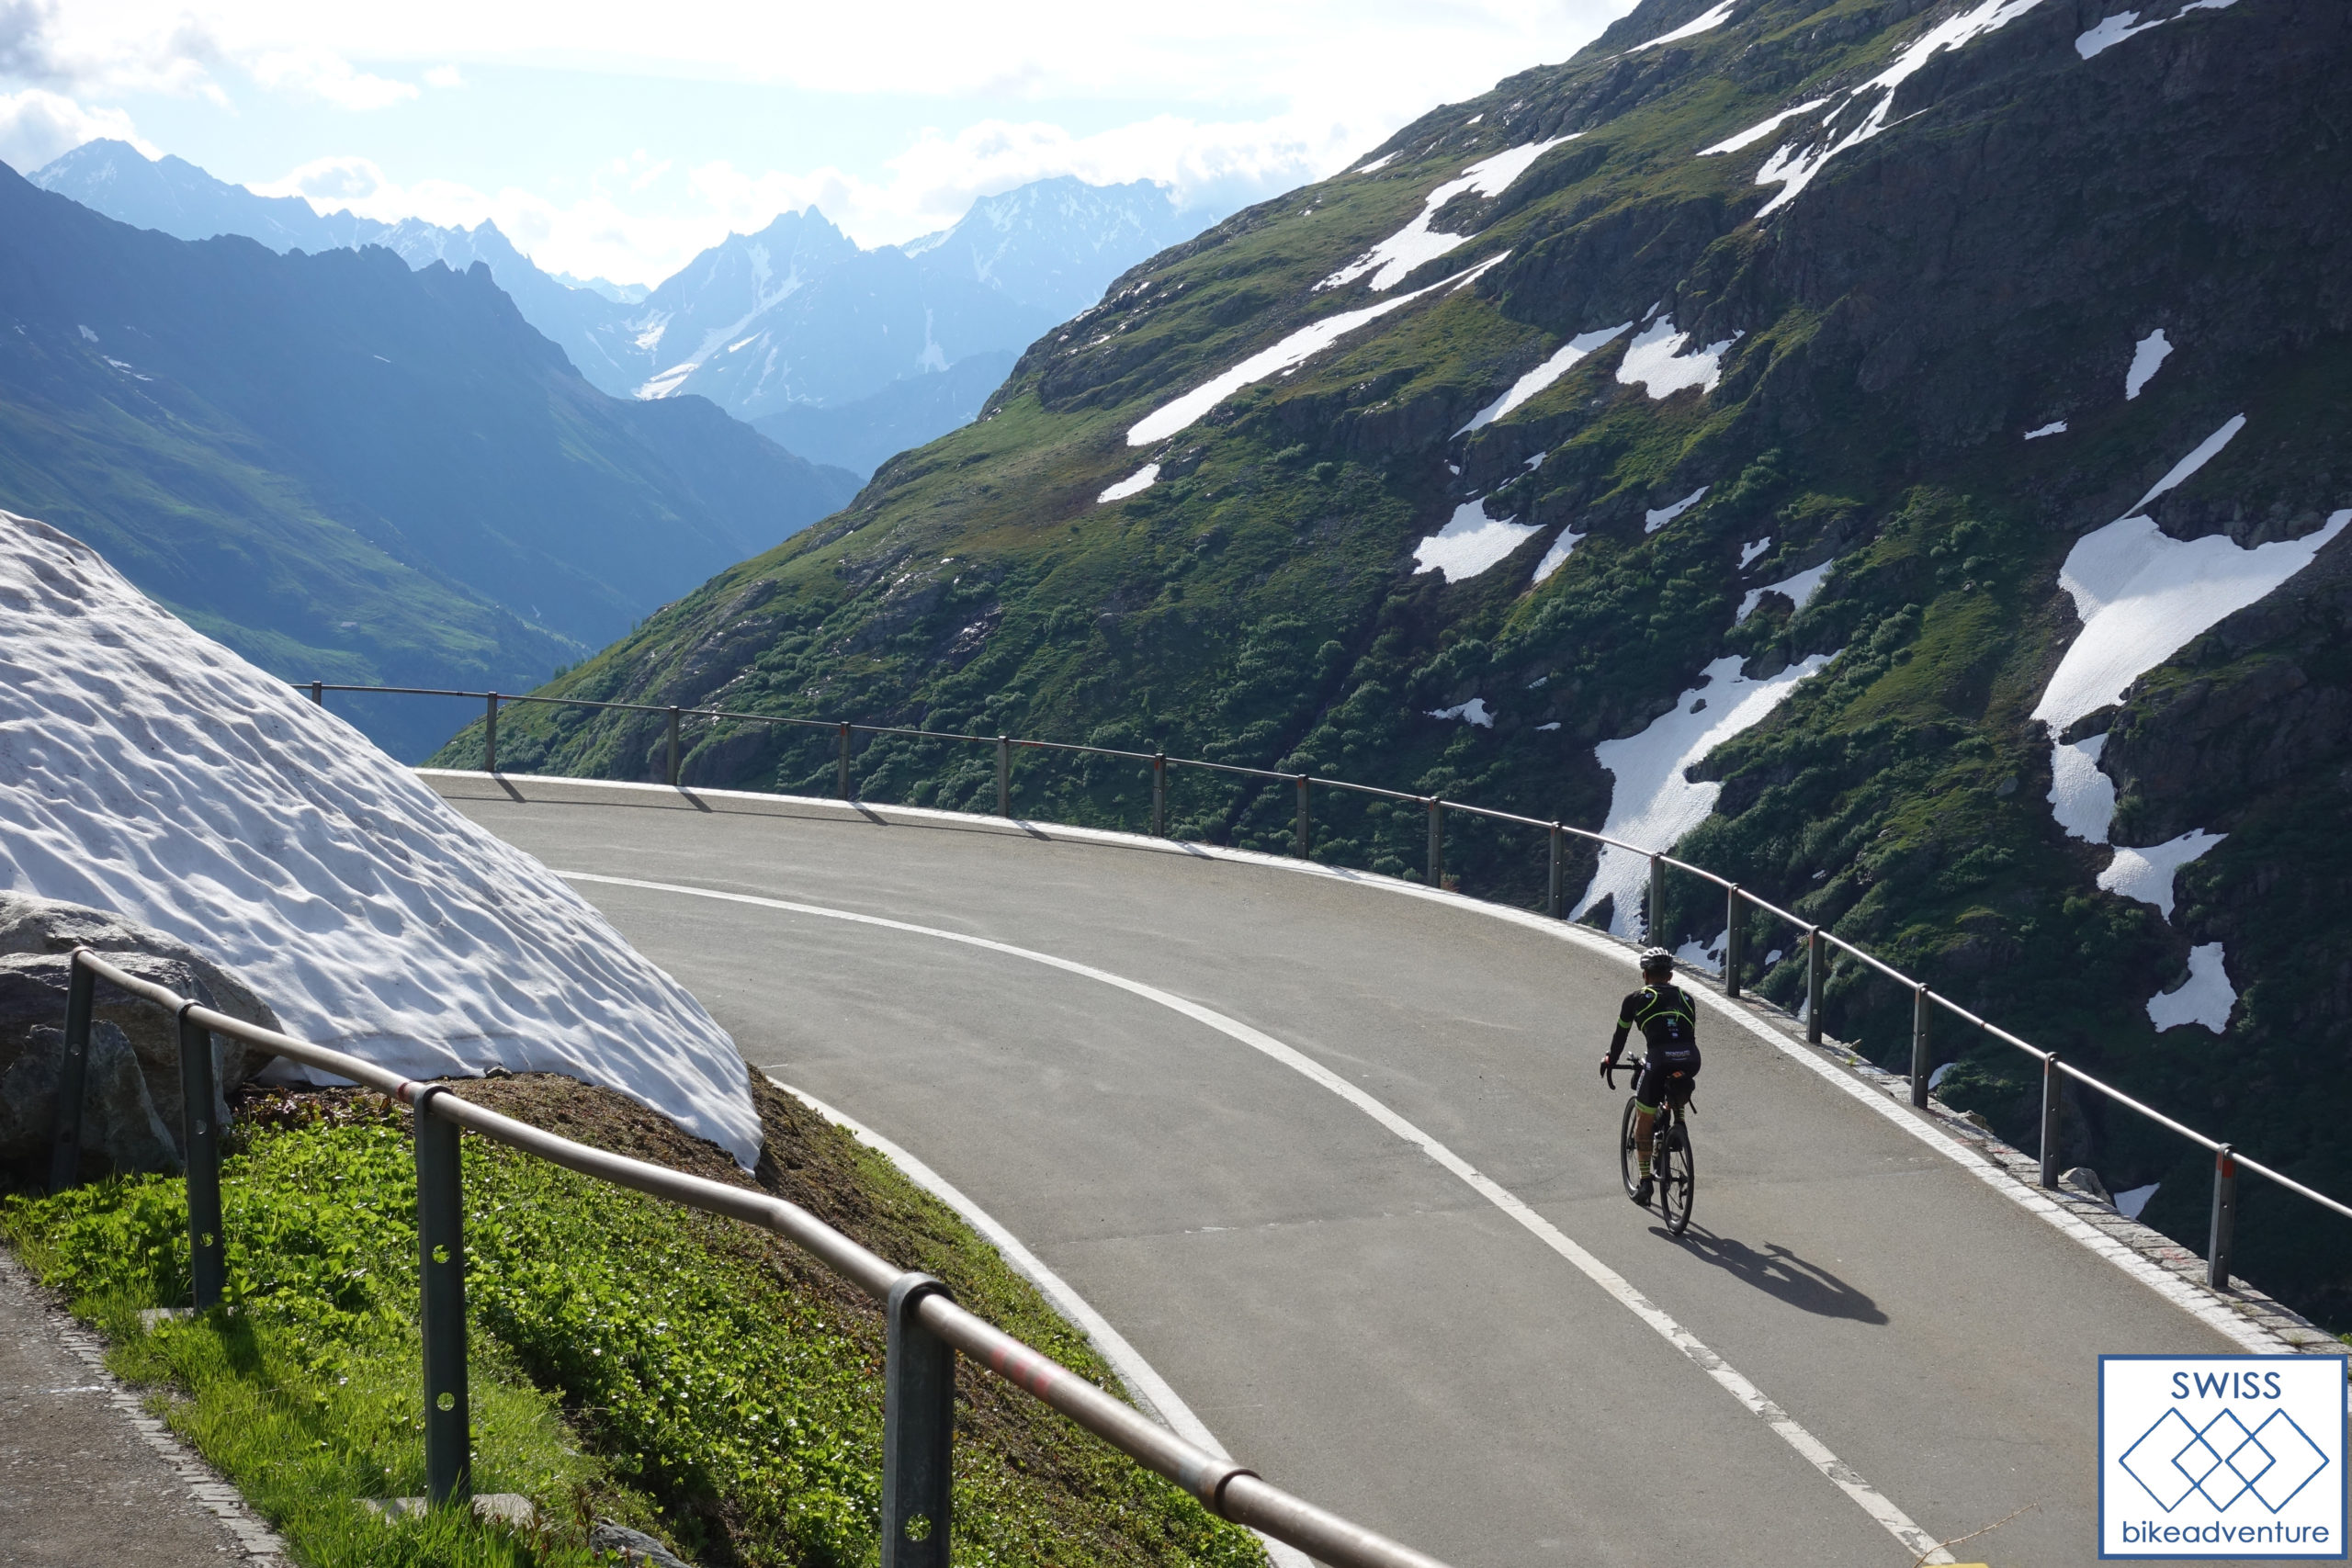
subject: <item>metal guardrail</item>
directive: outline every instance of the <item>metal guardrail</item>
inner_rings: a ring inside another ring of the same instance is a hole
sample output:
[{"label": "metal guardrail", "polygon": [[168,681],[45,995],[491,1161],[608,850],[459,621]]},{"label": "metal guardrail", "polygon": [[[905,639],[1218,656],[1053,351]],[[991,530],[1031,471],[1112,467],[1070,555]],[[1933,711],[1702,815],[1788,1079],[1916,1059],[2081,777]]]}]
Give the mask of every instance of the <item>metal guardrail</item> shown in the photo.
[{"label": "metal guardrail", "polygon": [[1150,835],[1167,838],[1167,778],[1170,767],[1187,767],[1296,786],[1297,797],[1294,853],[1309,858],[1313,845],[1310,791],[1314,786],[1422,805],[1428,812],[1428,886],[1444,886],[1444,818],[1447,812],[1544,831],[1548,847],[1547,914],[1562,917],[1564,848],[1568,836],[1645,857],[1649,872],[1645,927],[1654,928],[1666,904],[1666,872],[1678,870],[1725,892],[1726,943],[1723,975],[1726,995],[1738,997],[1746,946],[1744,911],[1750,908],[1783,922],[1802,935],[1806,965],[1804,1021],[1809,1043],[1823,1043],[1823,993],[1833,948],[1912,993],[1914,1023],[1908,1091],[1914,1108],[1926,1109],[1929,1096],[1931,1021],[1937,1009],[2041,1064],[2039,1180],[2045,1189],[2057,1187],[2062,1120],[2061,1079],[2070,1079],[2215,1156],[2207,1257],[2207,1284],[2228,1291],[2240,1170],[2250,1172],[2341,1216],[2352,1219],[2352,1207],[2256,1161],[1990,1022],[1818,924],[1762,899],[1723,876],[1656,850],[1567,824],[1344,780],[1088,745],[732,711],[558,697],[297,682],[322,706],[327,691],[459,697],[485,700],[485,772],[496,773],[498,710],[506,702],[654,713],[667,717],[666,783],[678,787],[683,761],[681,720],[692,718],[833,729],[839,735],[838,791],[843,800],[856,799],[853,741],[859,733],[994,746],[999,816],[1012,817],[1011,752],[1017,748],[1102,756],[1146,763],[1151,773]]},{"label": "metal guardrail", "polygon": [[779,1234],[884,1306],[887,1320],[881,1568],[947,1568],[956,1356],[961,1353],[1198,1498],[1212,1512],[1341,1568],[1445,1568],[1433,1559],[1271,1485],[1250,1470],[1186,1441],[1039,1351],[959,1306],[935,1277],[898,1268],[793,1202],[597,1150],[465,1101],[441,1084],[413,1081],[359,1058],[225,1016],[79,948],[73,951],[50,1188],[61,1191],[76,1179],[91,1027],[99,980],[174,1013],[177,1020],[194,1306],[218,1305],[227,1280],[211,1034],[224,1034],[379,1091],[413,1110],[420,1270],[426,1492],[435,1506],[470,1498],[461,1132],[470,1132],[600,1180]]}]

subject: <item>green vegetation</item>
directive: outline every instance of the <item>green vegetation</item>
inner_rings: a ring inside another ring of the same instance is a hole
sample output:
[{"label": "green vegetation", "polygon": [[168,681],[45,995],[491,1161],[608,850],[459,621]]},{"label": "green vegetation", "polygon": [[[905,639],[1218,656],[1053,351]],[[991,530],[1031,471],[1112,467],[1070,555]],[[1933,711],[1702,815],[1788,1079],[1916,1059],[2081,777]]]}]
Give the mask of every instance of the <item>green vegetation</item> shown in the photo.
[{"label": "green vegetation", "polygon": [[[539,1511],[528,1530],[456,1517],[383,1523],[355,1500],[422,1492],[413,1167],[402,1113],[373,1097],[328,1093],[251,1105],[223,1173],[231,1284],[223,1308],[144,1331],[140,1309],[186,1301],[188,1285],[183,1191],[164,1177],[118,1180],[50,1199],[7,1201],[0,1225],[39,1274],[113,1339],[116,1371],[158,1390],[169,1423],[228,1475],[310,1564],[586,1564],[588,1524],[602,1517],[661,1533],[706,1561],[750,1565],[872,1563],[879,1501],[882,1325],[872,1305],[763,1233],[612,1189],[476,1139],[466,1149],[476,1491],[525,1493]],[[965,1367],[960,1374],[954,1551],[959,1562],[1261,1564],[1256,1541],[997,1381]],[[938,1274],[965,1303],[1107,1387],[1115,1385],[1087,1343],[959,1222],[880,1159],[762,1085],[769,1142],[759,1177],[895,1258]],[[724,1156],[617,1096],[558,1078],[466,1085],[469,1097],[621,1151],[741,1181]]]}]

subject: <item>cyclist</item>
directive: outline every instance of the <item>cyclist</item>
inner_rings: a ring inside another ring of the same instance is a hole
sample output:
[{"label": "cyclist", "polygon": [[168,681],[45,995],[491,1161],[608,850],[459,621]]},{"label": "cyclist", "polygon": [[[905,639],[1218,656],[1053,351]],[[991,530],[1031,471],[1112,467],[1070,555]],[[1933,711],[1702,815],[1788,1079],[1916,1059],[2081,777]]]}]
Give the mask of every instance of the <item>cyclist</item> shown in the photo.
[{"label": "cyclist", "polygon": [[1611,1083],[1630,1031],[1641,1029],[1646,1043],[1646,1062],[1632,1088],[1636,1104],[1635,1134],[1640,1176],[1634,1201],[1646,1207],[1653,1194],[1652,1156],[1656,1117],[1667,1093],[1674,1094],[1678,1104],[1687,1101],[1702,1060],[1695,1038],[1695,1002],[1690,995],[1673,983],[1674,959],[1665,948],[1652,946],[1638,958],[1644,988],[1625,998],[1600,1073]]}]

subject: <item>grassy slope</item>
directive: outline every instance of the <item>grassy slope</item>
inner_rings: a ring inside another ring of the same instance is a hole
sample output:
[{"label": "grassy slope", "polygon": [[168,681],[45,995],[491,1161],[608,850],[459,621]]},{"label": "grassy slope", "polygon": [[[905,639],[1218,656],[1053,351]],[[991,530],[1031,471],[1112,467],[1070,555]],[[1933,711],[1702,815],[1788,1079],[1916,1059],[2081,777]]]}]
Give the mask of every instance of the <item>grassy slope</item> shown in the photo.
[{"label": "grassy slope", "polygon": [[[401,1111],[356,1092],[251,1099],[224,1181],[232,1309],[146,1333],[138,1310],[187,1299],[186,1210],[177,1186],[163,1178],[105,1184],[51,1200],[10,1201],[0,1220],[39,1272],[115,1339],[117,1371],[163,1390],[171,1423],[236,1483],[311,1564],[586,1562],[585,1527],[600,1516],[659,1530],[713,1564],[871,1563],[879,1493],[882,1324],[874,1304],[764,1233],[624,1193],[472,1139],[466,1153],[477,1491],[521,1491],[537,1502],[543,1529],[523,1533],[445,1521],[394,1528],[370,1521],[351,1499],[420,1491],[413,1172]],[[1256,1542],[1005,1385],[967,1366],[959,1370],[955,1555],[959,1562],[1036,1564],[1263,1562]],[[937,1274],[967,1305],[1107,1387],[1116,1382],[1089,1344],[950,1213],[797,1103],[756,1082],[768,1136],[756,1183],[810,1209],[890,1258]],[[725,1181],[750,1182],[721,1153],[617,1095],[560,1078],[537,1077],[458,1085],[467,1097],[586,1142]]]},{"label": "grassy slope", "polygon": [[[2291,130],[2352,45],[2342,17],[2306,7],[2189,19],[2084,63],[2066,7],[2043,6],[1915,77],[1893,130],[1834,163],[1785,216],[1759,225],[1754,174],[1778,139],[1716,158],[1691,150],[1872,73],[1951,7],[1782,0],[1673,49],[1611,56],[1693,8],[1648,6],[1585,55],[1430,115],[1390,141],[1395,162],[1268,203],[1127,275],[1099,307],[1033,348],[979,423],[893,461],[839,518],[718,577],[548,690],[563,694],[1041,736],[1336,774],[1598,826],[1611,795],[1593,744],[1638,730],[1725,652],[1761,672],[1817,652],[1839,662],[1700,770],[1725,787],[1689,852],[1893,955],[1979,1010],[2335,1190],[2352,1190],[2352,1156],[2323,1132],[2351,1107],[2336,1079],[2352,1049],[2352,961],[2323,962],[2318,987],[2290,995],[2313,936],[2352,953],[2319,856],[2282,852],[2296,819],[2342,807],[2344,735],[2306,726],[2250,794],[2222,784],[2171,827],[2228,830],[2173,922],[2092,886],[2106,853],[2064,837],[2050,818],[2048,740],[2027,716],[2075,626],[2056,573],[2075,536],[2110,519],[2233,412],[2251,432],[2156,510],[2175,533],[2290,537],[2352,498],[2341,434],[2352,418],[2341,214],[2312,192],[2352,190],[2346,142]],[[1480,155],[1577,130],[1495,204],[1452,215],[1475,238],[1410,277],[1416,287],[1509,250],[1476,285],[1408,304],[1164,442],[1130,448],[1124,432],[1148,412],[1312,319],[1382,297],[1315,282],[1419,211],[1425,193]],[[1702,343],[1739,336],[1715,390],[1655,400],[1615,380],[1623,342],[1599,350],[1510,418],[1457,437],[1471,415],[1569,335],[1645,314],[1655,301]],[[658,720],[537,710],[501,730],[504,766],[659,778]],[[2346,1240],[2267,1198],[2248,1207],[2245,1269],[2317,1311],[2352,1317]],[[2162,1179],[2153,1220],[2199,1235],[2204,1189],[2195,1158],[2089,1104],[2070,1121],[2069,1149],[2120,1188]],[[833,741],[824,732],[690,727],[690,781],[831,793]],[[991,806],[987,751],[884,737],[860,746],[860,787],[876,798]],[[1015,765],[1022,810],[1064,819],[1141,824],[1142,770],[1024,754]],[[1178,832],[1278,850],[1289,842],[1291,793],[1180,773],[1172,801]],[[2244,1005],[2228,1037],[2151,1031],[2143,1004],[2181,974],[2189,943],[2225,936]],[[1410,549],[1471,495],[1544,531],[1469,582],[1413,574]],[[1317,857],[1418,874],[1420,813],[1318,801]],[[1541,897],[1541,843],[1464,827],[1448,854],[1467,888],[1530,905]],[[1954,1034],[1950,1093],[2025,1136],[2032,1116],[2018,1062]],[[1883,1059],[1907,1058],[1907,1000],[1840,974],[1829,1022]],[[2284,1032],[2324,1081],[2287,1106],[2236,1092],[2241,1056]],[[1838,571],[1801,615],[1774,600],[1734,627],[1741,593],[1834,557]],[[2314,606],[2294,657],[2324,684],[2331,580],[2316,568],[2278,598]],[[2142,399],[2118,395],[2132,343],[2160,321],[2182,347]],[[1716,905],[1667,910],[1668,942],[1715,934]],[[2259,638],[2211,668],[2229,685],[2279,648]],[[1705,483],[1706,502],[1654,535],[1641,517]],[[1112,506],[1093,497],[1152,459],[1159,483]],[[1427,716],[1476,694],[1498,716],[1491,729]],[[1585,538],[1543,585],[1529,574],[1563,528]],[[2063,416],[2068,435],[2023,445],[2020,431]],[[479,761],[473,730],[439,760]]]}]

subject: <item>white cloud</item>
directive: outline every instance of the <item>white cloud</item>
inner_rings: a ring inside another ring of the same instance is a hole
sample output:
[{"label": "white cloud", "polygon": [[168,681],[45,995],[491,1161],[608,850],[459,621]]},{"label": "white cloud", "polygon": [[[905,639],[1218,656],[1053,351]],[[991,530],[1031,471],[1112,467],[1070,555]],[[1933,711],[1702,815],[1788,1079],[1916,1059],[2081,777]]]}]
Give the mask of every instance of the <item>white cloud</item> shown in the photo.
[{"label": "white cloud", "polygon": [[262,52],[247,62],[247,69],[254,81],[264,89],[318,99],[347,110],[364,111],[382,108],[420,96],[421,89],[413,84],[357,71],[340,56],[315,47]]},{"label": "white cloud", "polygon": [[14,94],[0,94],[0,160],[21,173],[29,173],[75,147],[93,140],[109,138],[131,142],[149,157],[158,156],[157,150],[139,137],[129,115],[117,108],[90,109],[57,93],[36,88]]},{"label": "white cloud", "polygon": [[458,89],[468,85],[457,65],[446,64],[427,69],[423,74],[424,85],[438,89]]}]

